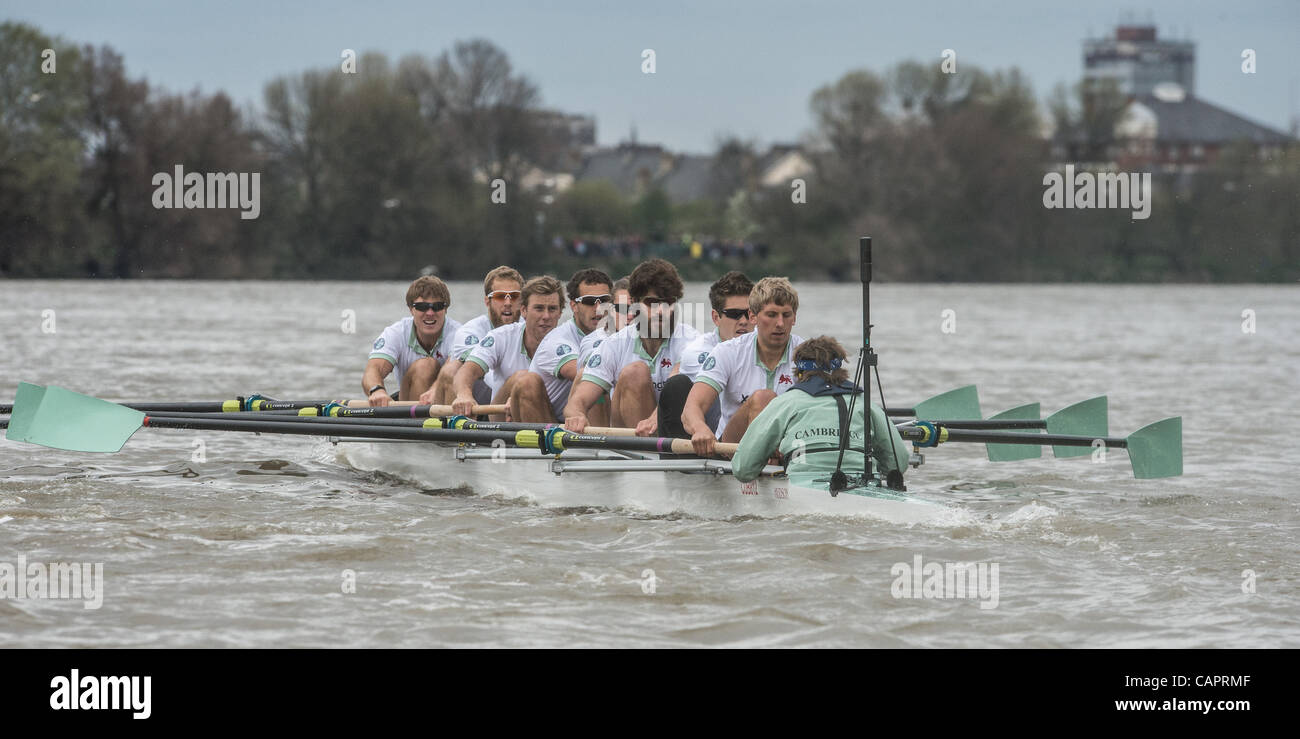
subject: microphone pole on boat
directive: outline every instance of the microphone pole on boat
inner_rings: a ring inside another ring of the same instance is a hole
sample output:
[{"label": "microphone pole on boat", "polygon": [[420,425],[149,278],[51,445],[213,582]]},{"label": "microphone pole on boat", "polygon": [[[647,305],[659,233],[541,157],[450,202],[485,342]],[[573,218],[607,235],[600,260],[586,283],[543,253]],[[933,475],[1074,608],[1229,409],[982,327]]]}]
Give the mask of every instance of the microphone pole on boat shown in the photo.
[{"label": "microphone pole on boat", "polygon": [[871,237],[865,236],[859,238],[860,256],[860,275],[863,286],[862,308],[863,342],[864,361],[863,365],[864,395],[863,413],[864,417],[864,427],[867,432],[864,459],[864,469],[863,478],[864,484],[871,482],[873,477],[873,435],[870,396],[871,374],[872,368],[877,366],[877,357],[870,343],[871,326],[869,317],[870,295],[870,284],[872,277]]}]

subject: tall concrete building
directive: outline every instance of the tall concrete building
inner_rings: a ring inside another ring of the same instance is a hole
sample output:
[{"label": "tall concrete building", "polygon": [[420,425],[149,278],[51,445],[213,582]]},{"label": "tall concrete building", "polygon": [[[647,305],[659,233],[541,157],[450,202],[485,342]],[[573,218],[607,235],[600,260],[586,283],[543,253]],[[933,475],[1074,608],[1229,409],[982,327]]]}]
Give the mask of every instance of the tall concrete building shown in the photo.
[{"label": "tall concrete building", "polygon": [[1195,93],[1195,45],[1189,41],[1157,41],[1156,27],[1152,26],[1119,25],[1112,38],[1090,39],[1083,42],[1085,79],[1094,80],[1114,79],[1122,93],[1132,96],[1150,95],[1160,83],[1176,83],[1189,95]]}]

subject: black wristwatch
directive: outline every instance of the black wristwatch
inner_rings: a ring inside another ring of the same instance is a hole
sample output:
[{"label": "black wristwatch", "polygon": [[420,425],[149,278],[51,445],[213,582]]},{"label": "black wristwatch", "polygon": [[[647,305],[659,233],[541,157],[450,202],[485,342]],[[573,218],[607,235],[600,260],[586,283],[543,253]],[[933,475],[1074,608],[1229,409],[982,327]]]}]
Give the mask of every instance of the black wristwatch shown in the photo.
[{"label": "black wristwatch", "polygon": [[371,395],[377,390],[384,390],[385,386],[382,384],[378,384],[368,389],[367,394],[367,398]]}]

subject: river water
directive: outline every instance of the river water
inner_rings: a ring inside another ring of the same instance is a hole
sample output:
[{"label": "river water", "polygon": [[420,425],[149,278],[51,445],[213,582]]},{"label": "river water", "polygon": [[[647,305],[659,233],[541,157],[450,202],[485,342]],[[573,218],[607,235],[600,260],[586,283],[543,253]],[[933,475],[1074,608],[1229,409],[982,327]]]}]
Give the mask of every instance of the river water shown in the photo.
[{"label": "river water", "polygon": [[[1300,383],[1300,289],[1288,286],[882,285],[872,288],[874,335],[888,404],[903,406],[960,385],[977,384],[985,415],[1037,400],[1047,413],[1096,394],[1109,395],[1111,434],[1122,435],[1168,415],[1184,417],[1185,476],[1135,481],[1118,449],[1101,465],[1085,459],[989,463],[980,446],[951,444],[930,451],[908,485],[946,497],[965,513],[951,522],[906,527],[866,518],[826,516],[721,520],[598,506],[555,509],[516,499],[441,491],[388,474],[353,469],[336,446],[308,437],[142,429],[117,455],[77,454],[0,440],[0,563],[104,563],[102,607],[68,599],[0,598],[0,647],[632,646],[1225,647],[1300,646],[1300,503],[1294,418]],[[359,397],[362,366],[374,336],[403,314],[403,283],[0,281],[0,398],[9,403],[20,380],[121,400],[217,400],[257,392],[277,398]],[[797,333],[836,335],[853,353],[860,344],[860,286],[803,284]],[[899,566],[976,562],[998,572],[996,597],[898,597]],[[481,313],[479,285],[457,283],[450,315],[462,321]],[[686,299],[703,302],[708,285],[690,284]]]}]

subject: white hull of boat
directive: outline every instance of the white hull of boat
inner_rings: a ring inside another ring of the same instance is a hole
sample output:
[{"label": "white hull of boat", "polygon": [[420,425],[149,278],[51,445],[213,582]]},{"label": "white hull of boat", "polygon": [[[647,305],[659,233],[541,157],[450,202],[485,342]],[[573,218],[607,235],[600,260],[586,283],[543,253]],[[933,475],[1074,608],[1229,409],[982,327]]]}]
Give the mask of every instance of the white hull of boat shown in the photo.
[{"label": "white hull of boat", "polygon": [[469,486],[477,495],[525,499],[542,506],[624,508],[660,515],[680,513],[707,518],[746,516],[769,517],[812,514],[869,517],[905,524],[936,522],[955,510],[938,503],[877,488],[858,488],[833,497],[826,491],[792,485],[778,467],[769,467],[761,478],[745,484],[732,477],[727,462],[695,459],[661,460],[647,456],[573,449],[554,459],[533,450],[463,446],[450,443],[363,441],[334,439],[341,458],[356,469],[381,471],[434,490]]}]

